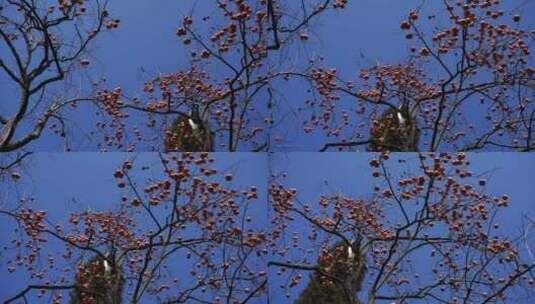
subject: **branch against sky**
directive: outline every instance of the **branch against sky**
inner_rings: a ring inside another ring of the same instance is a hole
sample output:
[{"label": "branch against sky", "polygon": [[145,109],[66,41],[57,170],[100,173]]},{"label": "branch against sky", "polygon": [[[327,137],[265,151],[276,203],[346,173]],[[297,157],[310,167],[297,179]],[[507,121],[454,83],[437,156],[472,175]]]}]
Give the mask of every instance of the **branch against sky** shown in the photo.
[{"label": "branch against sky", "polygon": [[4,0],[0,2],[0,40],[3,50],[0,54],[0,70],[9,85],[2,85],[16,93],[3,96],[5,113],[0,113],[0,152],[16,151],[24,148],[34,141],[40,138],[43,131],[49,128],[62,139],[71,134],[66,134],[68,117],[67,109],[76,107],[81,103],[93,101],[92,93],[81,92],[79,88],[70,90],[69,83],[75,75],[75,71],[88,65],[87,52],[93,41],[101,32],[117,28],[119,21],[110,17],[107,8],[107,1],[60,1],[59,5],[50,5],[44,1]]}]

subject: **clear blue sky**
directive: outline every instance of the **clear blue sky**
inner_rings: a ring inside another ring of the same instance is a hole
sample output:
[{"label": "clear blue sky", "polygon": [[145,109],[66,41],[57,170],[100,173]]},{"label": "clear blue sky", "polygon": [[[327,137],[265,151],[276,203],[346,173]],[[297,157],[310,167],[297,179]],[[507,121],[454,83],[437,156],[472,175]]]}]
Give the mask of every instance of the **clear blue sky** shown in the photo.
[{"label": "clear blue sky", "polygon": [[[121,19],[121,26],[110,33],[104,33],[92,46],[88,56],[92,63],[84,73],[91,77],[106,76],[109,87],[122,86],[125,94],[131,96],[140,95],[143,82],[162,72],[171,72],[188,67],[189,49],[184,47],[175,33],[182,16],[191,12],[201,16],[210,15],[214,8],[206,1],[193,0],[173,1],[157,0],[153,1],[133,0],[129,1],[111,1],[111,13]],[[440,1],[412,0],[397,1],[391,0],[352,0],[345,9],[340,11],[330,11],[315,21],[310,28],[311,39],[306,43],[304,48],[298,44],[293,46],[286,60],[298,62],[321,55],[325,57],[325,65],[338,69],[340,75],[348,79],[355,79],[359,68],[368,66],[378,61],[385,62],[395,62],[405,56],[407,49],[403,33],[399,28],[400,21],[404,19],[409,10],[423,3],[427,11],[432,12],[443,6]],[[300,119],[296,119],[294,110],[301,106],[307,96],[305,84],[293,83],[279,88],[285,97],[281,105],[281,112],[288,114],[280,125],[274,130],[275,135],[285,138],[287,143],[275,148],[280,151],[317,151],[325,141],[323,135],[316,133],[306,136],[302,136],[302,114]],[[78,135],[92,129],[90,123],[96,119],[87,113],[93,113],[90,107],[81,107],[70,119],[71,127],[70,131],[76,134],[76,140],[70,144],[74,150],[95,151],[96,141]],[[504,6],[514,8],[523,7],[523,10],[514,10],[524,16],[523,21],[529,27],[535,25],[535,18],[530,18],[530,12],[535,11],[535,1],[525,0],[506,0]],[[0,106],[0,112],[10,109],[10,100],[14,103],[12,87],[5,74],[0,74],[0,99],[8,101]],[[48,135],[32,146],[41,151],[60,151],[64,148],[56,139]],[[89,90],[91,86],[87,79],[81,80],[75,77],[73,83],[82,90]],[[133,121],[140,124],[146,120],[137,117]],[[0,50],[0,55],[4,55],[6,50]]]}]

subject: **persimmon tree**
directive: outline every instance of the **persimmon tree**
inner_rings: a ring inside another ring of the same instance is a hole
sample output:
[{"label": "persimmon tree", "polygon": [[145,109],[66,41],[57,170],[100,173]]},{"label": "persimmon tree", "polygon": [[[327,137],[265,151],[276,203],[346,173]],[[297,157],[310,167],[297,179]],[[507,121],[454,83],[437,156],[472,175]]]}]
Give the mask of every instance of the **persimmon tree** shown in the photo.
[{"label": "persimmon tree", "polygon": [[322,150],[365,150],[368,145],[374,142],[374,129],[380,127],[379,119],[382,112],[408,104],[411,120],[420,128],[421,136],[417,151],[466,151],[493,150],[532,151],[535,146],[534,138],[535,112],[534,100],[535,72],[532,49],[535,32],[525,26],[520,15],[522,8],[512,8],[504,1],[482,1],[445,1],[433,2],[433,10],[423,5],[409,13],[400,25],[408,42],[408,57],[398,62],[388,63],[380,62],[360,70],[356,79],[343,79],[336,69],[319,65],[306,76],[314,81],[314,97],[306,102],[314,110],[305,123],[305,133],[320,129],[328,137]]},{"label": "persimmon tree", "polygon": [[[186,117],[193,104],[199,105],[203,118],[215,135],[216,151],[260,151],[273,150],[273,146],[281,143],[283,139],[273,135],[272,128],[279,123],[280,107],[282,92],[277,88],[292,76],[292,72],[306,73],[312,64],[287,59],[294,52],[291,47],[309,40],[307,31],[314,19],[330,10],[339,10],[346,7],[347,1],[341,0],[302,1],[298,3],[273,0],[225,0],[213,2],[207,11],[184,16],[177,26],[176,33],[180,43],[190,50],[191,62],[190,67],[159,74],[146,82],[143,87],[144,96],[131,97],[119,87],[102,90],[98,96],[102,104],[100,115],[104,119],[98,124],[108,130],[102,147],[134,150],[146,142],[150,143],[147,149],[161,151],[166,138],[173,135],[170,130],[174,117]],[[128,124],[128,118],[139,117],[139,113],[146,114],[147,123],[136,125]],[[153,132],[146,132],[147,125]],[[135,135],[127,137],[126,133]]]},{"label": "persimmon tree", "polygon": [[[438,303],[480,303],[523,302],[532,298],[535,281],[535,262],[525,249],[525,237],[504,231],[497,219],[501,209],[507,208],[512,204],[508,195],[491,193],[486,187],[487,180],[477,172],[472,172],[469,157],[465,154],[428,153],[411,160],[418,164],[406,172],[392,169],[416,154],[392,156],[386,153],[371,156],[369,173],[376,181],[372,189],[358,189],[363,193],[358,197],[336,193],[320,193],[315,201],[302,201],[299,194],[312,189],[295,189],[285,183],[282,177],[276,177],[270,185],[271,222],[275,248],[269,265],[277,284],[270,284],[271,293],[286,292],[289,298],[294,290],[320,277],[323,289],[315,292],[315,300],[320,299],[321,290],[327,292],[338,284],[338,293],[343,293],[344,282],[340,282],[340,265],[346,265],[345,271],[349,271],[351,263],[341,258],[339,246],[351,247],[355,255],[361,257],[366,269],[361,289],[355,291],[356,285],[345,285],[348,292],[356,292],[361,303],[411,303],[420,301]],[[317,303],[303,294],[299,303]],[[308,287],[305,292],[314,292]]]},{"label": "persimmon tree", "polygon": [[53,5],[47,1],[13,0],[1,0],[0,5],[0,43],[2,50],[0,54],[0,69],[4,83],[2,90],[6,92],[14,92],[2,97],[5,101],[4,109],[0,115],[0,153],[18,150],[38,139],[47,128],[62,139],[71,134],[67,134],[70,110],[82,102],[95,101],[94,92],[87,92],[73,86],[71,82],[73,78],[77,77],[76,70],[88,65],[87,52],[92,43],[102,31],[116,28],[120,21],[111,17],[107,9],[107,1],[62,0]]},{"label": "persimmon tree", "polygon": [[[135,160],[126,160],[113,173],[121,199],[107,210],[89,210],[70,213],[62,223],[49,218],[47,210],[31,197],[20,197],[17,202],[2,205],[0,212],[1,220],[13,223],[11,235],[6,231],[2,249],[3,265],[11,272],[24,272],[31,278],[27,286],[18,291],[12,289],[3,300],[5,304],[38,299],[52,303],[63,303],[75,291],[82,296],[82,303],[92,303],[99,294],[90,283],[96,270],[86,262],[98,258],[117,268],[125,282],[123,303],[141,303],[158,300],[165,303],[251,303],[262,302],[267,290],[267,275],[265,263],[267,232],[254,223],[249,211],[259,198],[256,186],[238,190],[232,186],[233,174],[218,170],[213,156],[204,154],[161,154],[159,163],[137,169]],[[140,172],[152,172],[151,177],[141,177]]]}]

